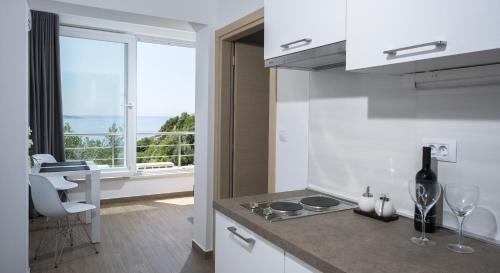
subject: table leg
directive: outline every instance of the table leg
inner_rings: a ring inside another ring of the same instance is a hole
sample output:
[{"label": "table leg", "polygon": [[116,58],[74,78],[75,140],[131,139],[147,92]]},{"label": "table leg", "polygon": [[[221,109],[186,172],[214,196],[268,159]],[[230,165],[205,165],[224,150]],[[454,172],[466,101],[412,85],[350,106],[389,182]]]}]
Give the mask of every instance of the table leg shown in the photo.
[{"label": "table leg", "polygon": [[[85,186],[86,194],[85,192],[86,203],[90,204],[94,203],[92,201],[91,195],[92,181],[91,183],[92,178],[91,174],[86,174],[85,177]],[[85,214],[85,222],[86,224],[90,224],[91,222],[91,211],[87,211]]]},{"label": "table leg", "polygon": [[86,201],[87,203],[95,205],[96,209],[86,213],[86,223],[91,225],[90,235],[93,243],[100,242],[100,176],[98,172],[93,172],[90,174],[86,175]]}]

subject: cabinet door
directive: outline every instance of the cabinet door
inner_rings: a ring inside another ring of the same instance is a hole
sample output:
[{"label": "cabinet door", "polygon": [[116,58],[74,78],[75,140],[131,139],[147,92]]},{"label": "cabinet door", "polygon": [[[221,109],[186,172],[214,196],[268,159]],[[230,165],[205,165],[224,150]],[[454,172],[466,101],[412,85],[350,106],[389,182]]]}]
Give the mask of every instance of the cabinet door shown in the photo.
[{"label": "cabinet door", "polygon": [[319,273],[321,272],[317,270],[299,259],[287,253],[285,255],[285,273]]},{"label": "cabinet door", "polygon": [[[461,54],[485,51],[500,48],[500,17],[497,13],[500,9],[500,0],[479,0],[475,1],[463,0],[413,0],[409,1],[389,0],[350,0],[347,5],[347,70],[376,70],[392,64],[410,63],[423,60],[435,60],[440,57],[456,56]],[[410,66],[394,66],[396,72],[414,72],[420,68]],[[448,65],[462,66],[461,61],[466,65],[470,62],[474,62],[474,58],[463,58]],[[433,65],[437,66],[441,60],[436,63],[427,62],[428,66],[420,69],[431,69]],[[392,53],[393,49],[401,49]]]},{"label": "cabinet door", "polygon": [[[264,9],[265,17],[264,21],[265,27],[265,59],[268,59],[296,52],[345,40],[346,0],[316,0],[312,1],[296,0],[265,0]],[[284,45],[295,42],[287,48]]]},{"label": "cabinet door", "polygon": [[[216,213],[215,252],[215,273],[254,273],[258,272],[275,273],[284,273],[284,251],[276,246],[238,224],[231,219],[217,211]],[[233,228],[234,233],[227,229]],[[254,242],[247,242],[244,240],[253,241]]]}]

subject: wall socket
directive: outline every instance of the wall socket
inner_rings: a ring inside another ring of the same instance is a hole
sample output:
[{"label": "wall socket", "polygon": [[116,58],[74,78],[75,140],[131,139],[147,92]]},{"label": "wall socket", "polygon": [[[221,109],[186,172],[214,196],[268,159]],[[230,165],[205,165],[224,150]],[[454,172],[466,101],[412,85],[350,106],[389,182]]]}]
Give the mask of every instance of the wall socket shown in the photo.
[{"label": "wall socket", "polygon": [[431,156],[435,158],[439,161],[451,162],[456,163],[457,161],[457,141],[452,139],[430,138],[424,138],[422,141],[422,145],[431,147]]}]

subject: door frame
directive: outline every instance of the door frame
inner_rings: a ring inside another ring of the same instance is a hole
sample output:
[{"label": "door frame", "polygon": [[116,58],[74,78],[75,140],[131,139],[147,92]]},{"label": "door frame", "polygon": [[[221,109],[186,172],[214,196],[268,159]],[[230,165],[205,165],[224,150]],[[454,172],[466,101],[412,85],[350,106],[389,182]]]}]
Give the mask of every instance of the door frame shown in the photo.
[{"label": "door frame", "polygon": [[[230,50],[232,42],[248,35],[264,29],[264,9],[261,8],[221,28],[215,32],[215,78],[214,139],[213,190],[213,199],[217,200],[225,196],[221,194],[223,187],[228,186],[221,183],[222,173],[221,168],[223,167],[221,163],[223,159],[221,149],[223,148],[221,138],[225,126],[230,126],[230,124],[224,124],[222,114],[223,100],[224,96],[228,96],[231,91],[231,79],[227,76],[231,67],[227,65],[228,54],[232,54]],[[277,88],[277,70],[271,67],[269,81],[269,121],[268,152],[268,192],[275,192],[275,187],[276,129],[276,110]]]}]

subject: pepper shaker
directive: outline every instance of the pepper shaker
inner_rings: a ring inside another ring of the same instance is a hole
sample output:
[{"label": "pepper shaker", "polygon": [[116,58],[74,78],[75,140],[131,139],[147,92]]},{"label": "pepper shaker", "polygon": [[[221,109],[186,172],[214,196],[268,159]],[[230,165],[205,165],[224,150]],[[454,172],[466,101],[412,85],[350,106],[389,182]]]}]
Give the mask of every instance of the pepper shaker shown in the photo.
[{"label": "pepper shaker", "polygon": [[385,194],[382,194],[380,198],[377,201],[375,205],[375,211],[377,215],[383,217],[387,217],[391,216],[395,213],[395,209],[393,204],[389,197]]},{"label": "pepper shaker", "polygon": [[371,212],[374,210],[375,204],[375,198],[374,198],[372,193],[370,193],[370,186],[367,186],[366,191],[364,192],[359,200],[358,205],[361,210],[365,212]]}]

